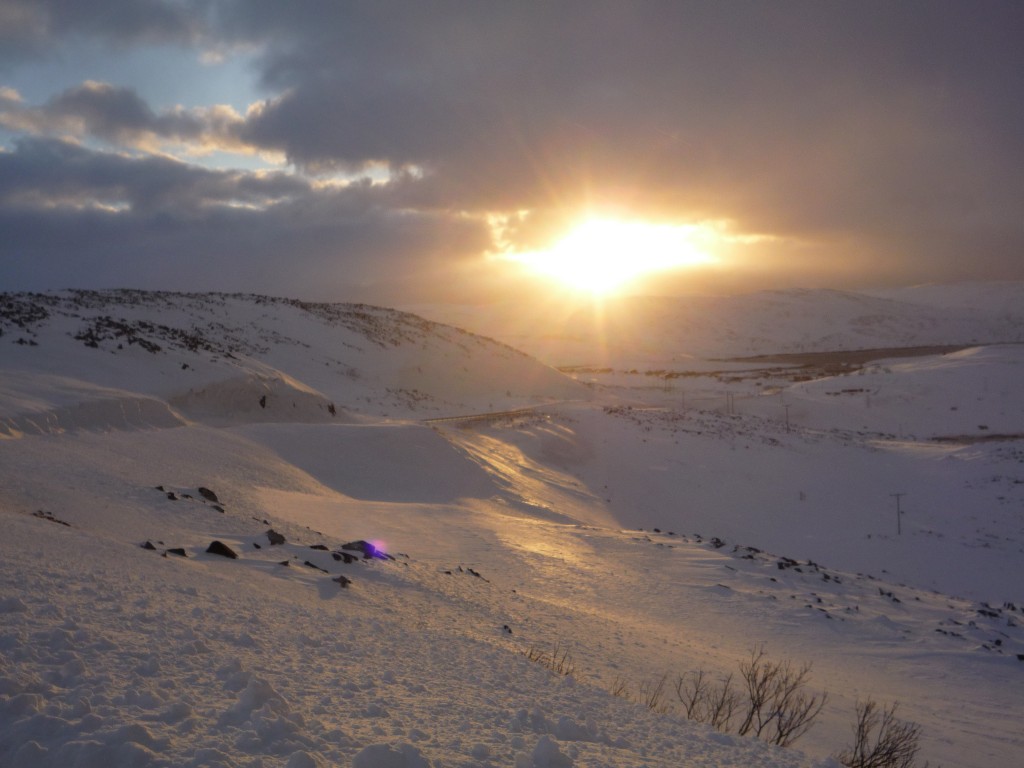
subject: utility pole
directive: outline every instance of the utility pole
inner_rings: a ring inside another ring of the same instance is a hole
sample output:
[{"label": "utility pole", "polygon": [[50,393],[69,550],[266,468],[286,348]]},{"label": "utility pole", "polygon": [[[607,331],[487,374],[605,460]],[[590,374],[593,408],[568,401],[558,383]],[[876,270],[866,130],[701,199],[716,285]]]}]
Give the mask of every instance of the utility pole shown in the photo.
[{"label": "utility pole", "polygon": [[901,535],[901,518],[902,512],[900,502],[901,498],[907,494],[904,491],[899,493],[889,494],[896,499],[897,523],[898,535]]}]

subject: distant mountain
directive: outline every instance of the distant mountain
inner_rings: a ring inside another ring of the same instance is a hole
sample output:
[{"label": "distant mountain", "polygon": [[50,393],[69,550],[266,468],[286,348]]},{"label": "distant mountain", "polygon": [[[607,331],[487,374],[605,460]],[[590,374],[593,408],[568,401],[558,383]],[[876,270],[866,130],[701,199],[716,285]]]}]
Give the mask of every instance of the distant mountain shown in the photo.
[{"label": "distant mountain", "polygon": [[441,319],[457,319],[463,326],[507,342],[555,366],[604,365],[619,367],[656,363],[684,363],[689,358],[745,356],[778,353],[1024,341],[1024,283],[1010,282],[918,287],[863,293],[818,289],[770,291],[728,296],[630,297],[577,306],[570,311],[563,306],[501,306],[463,310],[447,307],[419,308],[423,314]]},{"label": "distant mountain", "polygon": [[167,425],[180,418],[216,424],[247,422],[351,420],[360,416],[441,416],[485,410],[499,410],[579,396],[581,388],[562,374],[499,342],[397,310],[354,304],[316,304],[263,296],[122,291],[0,294],[0,417],[10,428],[35,432],[112,422]]},{"label": "distant mountain", "polygon": [[990,317],[1020,317],[1024,312],[1024,282],[1017,281],[991,282],[986,281],[948,284],[920,284],[914,286],[867,291],[869,295],[941,309],[974,310]]}]

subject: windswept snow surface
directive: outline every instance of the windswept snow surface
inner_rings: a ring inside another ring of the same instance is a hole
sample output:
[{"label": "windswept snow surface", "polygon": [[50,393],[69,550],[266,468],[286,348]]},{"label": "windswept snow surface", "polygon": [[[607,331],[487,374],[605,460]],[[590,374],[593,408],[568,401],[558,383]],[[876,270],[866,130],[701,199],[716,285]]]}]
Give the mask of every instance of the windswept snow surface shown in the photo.
[{"label": "windswept snow surface", "polygon": [[[0,297],[0,520],[0,766],[354,766],[708,766],[835,766],[829,755],[848,745],[856,700],[900,701],[900,716],[922,725],[921,762],[975,768],[1014,766],[1024,748],[1024,447],[1020,345],[976,347],[945,355],[875,360],[842,373],[795,381],[790,371],[743,377],[706,372],[651,386],[646,377],[616,375],[587,388],[502,345],[391,310],[242,297],[114,292]],[[810,688],[830,695],[818,724],[789,751],[684,721],[673,704],[677,677],[695,669],[726,675],[762,644],[771,659],[813,664]],[[572,656],[574,674],[558,676],[525,656],[557,645]],[[637,703],[667,673],[666,708]],[[239,555],[233,559],[206,551],[215,539]]]}]

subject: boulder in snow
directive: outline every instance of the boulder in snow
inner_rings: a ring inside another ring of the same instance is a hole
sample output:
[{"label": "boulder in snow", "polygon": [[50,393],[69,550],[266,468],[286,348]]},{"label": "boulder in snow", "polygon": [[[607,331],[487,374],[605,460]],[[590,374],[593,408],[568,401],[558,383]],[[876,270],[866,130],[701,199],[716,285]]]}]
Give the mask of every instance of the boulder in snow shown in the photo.
[{"label": "boulder in snow", "polygon": [[284,535],[277,532],[271,528],[266,531],[266,535],[271,546],[272,545],[282,545],[287,541]]},{"label": "boulder in snow", "polygon": [[229,547],[218,540],[214,540],[208,547],[206,551],[208,553],[220,555],[232,559],[237,559],[238,555]]},{"label": "boulder in snow", "polygon": [[377,744],[368,746],[359,752],[353,759],[352,768],[430,768],[430,761],[423,757],[418,749],[412,745],[403,743],[395,747],[385,744]]},{"label": "boulder in snow", "polygon": [[341,545],[341,550],[357,551],[362,553],[364,559],[375,558],[385,559],[389,557],[386,553],[379,549],[373,544],[364,540],[358,540]]},{"label": "boulder in snow", "polygon": [[574,764],[572,758],[562,752],[557,742],[545,734],[538,741],[533,751],[532,756],[534,768],[571,768]]},{"label": "boulder in snow", "polygon": [[218,502],[219,500],[216,494],[211,490],[202,486],[197,489],[199,494],[209,501],[214,502]]}]

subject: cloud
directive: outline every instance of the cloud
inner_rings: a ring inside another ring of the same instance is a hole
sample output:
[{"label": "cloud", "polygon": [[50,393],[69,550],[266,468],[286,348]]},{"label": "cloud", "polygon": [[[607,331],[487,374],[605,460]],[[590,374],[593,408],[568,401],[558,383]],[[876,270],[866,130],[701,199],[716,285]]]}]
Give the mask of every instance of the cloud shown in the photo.
[{"label": "cloud", "polygon": [[0,153],[0,228],[6,234],[0,243],[0,284],[31,289],[60,286],[120,286],[185,290],[252,290],[321,299],[373,294],[378,284],[422,281],[425,272],[446,268],[486,248],[490,238],[484,224],[459,217],[395,210],[381,204],[379,191],[370,184],[323,188],[288,174],[206,170],[157,156],[137,158],[96,151],[50,138],[20,141],[14,152]]},{"label": "cloud", "polygon": [[[100,155],[58,143],[23,144],[7,161],[34,164],[4,199],[14,207],[49,198],[66,218],[75,200],[81,221],[116,208],[119,225],[161,212],[172,222],[202,221],[193,232],[213,241],[242,222],[274,243],[273,227],[282,227],[281,241],[318,252],[314,237],[302,237],[297,220],[383,260],[407,249],[396,273],[419,274],[411,265],[456,264],[470,249],[492,247],[483,223],[490,214],[519,217],[507,233],[513,247],[538,247],[586,210],[670,221],[729,220],[737,232],[770,235],[745,249],[749,272],[769,281],[772,270],[883,279],[938,279],[962,275],[1023,277],[1024,228],[1018,210],[1024,195],[1024,52],[1015,35],[1024,25],[1024,5],[1001,4],[978,10],[951,0],[906,0],[900,3],[803,4],[574,0],[483,4],[450,1],[381,3],[256,0],[101,0],[88,4],[0,0],[0,19],[13,19],[26,43],[8,56],[39,55],[75,38],[138,45],[174,43],[204,51],[242,46],[253,52],[256,78],[267,97],[242,114],[224,106],[154,109],[134,90],[115,83],[74,83],[37,107],[0,92],[0,123],[20,134],[104,142],[114,149],[278,153],[294,165],[286,180],[241,173],[211,174],[164,159]],[[356,174],[386,167],[388,183],[327,190],[314,182],[333,173]],[[42,161],[49,152],[81,172],[77,180]],[[363,260],[352,270],[357,282],[379,275]],[[447,244],[454,256],[447,260],[423,243]],[[167,227],[149,235],[185,242]],[[83,213],[90,194],[97,210]]]},{"label": "cloud", "polygon": [[[282,12],[270,1],[229,5],[240,28],[267,45],[262,64],[264,83],[282,92],[249,115],[241,134],[252,144],[281,150],[297,165],[357,167],[371,161],[428,169],[426,182],[415,191],[424,202],[477,209],[581,205],[589,197],[670,213],[691,210],[757,221],[756,227],[800,232],[856,230],[908,215],[915,220],[931,206],[939,179],[965,178],[981,194],[970,170],[1003,152],[1019,152],[1020,139],[996,128],[1007,115],[1021,121],[1018,92],[1024,57],[1005,47],[976,60],[959,49],[1008,41],[998,13],[987,19],[954,4],[912,4],[863,9],[836,5],[787,10],[761,4],[587,3],[404,6],[401,12],[369,4],[338,4],[313,13]],[[977,81],[989,82],[990,97],[980,106],[973,90]],[[936,217],[944,219],[953,196],[941,190]],[[974,41],[957,33],[961,24],[971,27]]]},{"label": "cloud", "polygon": [[68,208],[87,208],[93,205],[110,208],[126,207],[136,212],[164,212],[183,217],[216,205],[265,206],[296,195],[309,194],[312,188],[308,181],[282,173],[253,174],[236,171],[214,171],[162,157],[133,157],[115,153],[97,152],[66,141],[47,139],[26,139],[18,142],[15,152],[0,154],[0,199],[5,205],[24,206],[45,209]]},{"label": "cloud", "polygon": [[172,43],[179,44],[195,42],[202,36],[212,3],[202,0],[96,0],[86,3],[69,0],[0,0],[0,50],[7,50],[7,54],[0,54],[0,63],[6,61],[14,62],[47,54],[70,38],[96,38],[108,43],[124,44],[135,43],[157,44]]},{"label": "cloud", "polygon": [[252,151],[235,136],[244,119],[228,106],[187,109],[178,107],[157,113],[132,89],[87,80],[80,85],[67,89],[40,107],[26,106],[20,99],[4,98],[0,92],[0,125],[10,130],[33,134],[94,137],[118,146],[153,149],[168,142],[187,145],[194,151],[209,151],[215,149],[242,152]]}]

